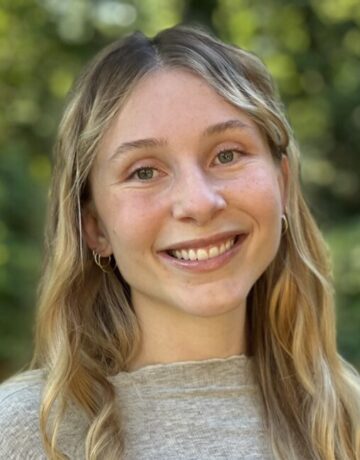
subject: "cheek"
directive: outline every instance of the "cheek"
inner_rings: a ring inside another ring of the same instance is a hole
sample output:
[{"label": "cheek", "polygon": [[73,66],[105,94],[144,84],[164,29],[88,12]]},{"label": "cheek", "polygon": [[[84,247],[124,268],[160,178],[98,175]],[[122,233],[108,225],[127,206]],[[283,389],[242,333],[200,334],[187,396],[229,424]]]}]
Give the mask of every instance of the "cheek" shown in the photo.
[{"label": "cheek", "polygon": [[145,251],[154,240],[162,211],[162,206],[160,201],[150,197],[143,193],[126,193],[122,192],[120,197],[116,195],[109,197],[107,209],[109,236],[114,252],[124,253],[131,252],[135,258],[141,257],[141,253]]},{"label": "cheek", "polygon": [[282,205],[281,200],[281,194],[276,172],[271,167],[257,165],[245,173],[239,176],[235,182],[228,188],[234,200],[238,200],[248,211],[257,216],[263,218],[272,216],[278,218],[279,213],[281,214]]}]

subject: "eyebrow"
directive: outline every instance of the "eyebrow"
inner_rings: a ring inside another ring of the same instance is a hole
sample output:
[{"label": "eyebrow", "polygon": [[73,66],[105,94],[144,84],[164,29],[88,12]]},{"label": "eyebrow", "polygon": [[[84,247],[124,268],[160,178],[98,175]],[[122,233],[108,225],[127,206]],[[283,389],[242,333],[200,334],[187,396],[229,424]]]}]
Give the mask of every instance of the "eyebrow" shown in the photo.
[{"label": "eyebrow", "polygon": [[[141,139],[125,142],[119,145],[109,159],[110,163],[123,154],[132,151],[143,149],[157,148],[166,146],[168,143],[166,139],[162,138],[144,138],[146,139]],[[238,119],[231,119],[226,121],[214,124],[207,127],[204,131],[201,136],[204,137],[208,137],[213,135],[222,133],[228,130],[237,129],[253,129],[251,126],[243,122]]]}]

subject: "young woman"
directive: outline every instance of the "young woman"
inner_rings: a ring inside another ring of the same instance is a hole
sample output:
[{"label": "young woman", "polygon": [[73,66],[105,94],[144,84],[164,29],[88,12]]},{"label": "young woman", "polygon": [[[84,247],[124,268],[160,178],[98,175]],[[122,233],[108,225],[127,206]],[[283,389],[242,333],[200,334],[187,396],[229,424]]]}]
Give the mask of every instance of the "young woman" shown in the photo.
[{"label": "young woman", "polygon": [[3,384],[0,395],[0,458],[101,459],[258,459],[355,460],[360,458],[360,387],[357,372],[337,354],[333,298],[326,246],[305,203],[299,186],[299,153],[267,70],[254,55],[219,41],[200,30],[179,26],[162,31],[151,40],[137,32],[103,50],[83,73],[73,90],[59,130],[46,233],[47,258],[41,284],[33,369]]}]

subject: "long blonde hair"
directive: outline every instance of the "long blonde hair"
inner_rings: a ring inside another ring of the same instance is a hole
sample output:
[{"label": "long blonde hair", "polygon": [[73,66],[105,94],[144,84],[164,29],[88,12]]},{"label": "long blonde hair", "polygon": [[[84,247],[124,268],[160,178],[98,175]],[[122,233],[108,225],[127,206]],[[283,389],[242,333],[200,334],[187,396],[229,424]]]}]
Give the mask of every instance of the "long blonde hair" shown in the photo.
[{"label": "long blonde hair", "polygon": [[114,43],[101,52],[86,69],[74,87],[62,120],[55,149],[55,161],[49,204],[46,232],[46,256],[43,276],[40,285],[35,351],[32,366],[46,369],[46,379],[40,411],[40,425],[46,451],[51,459],[65,459],[57,447],[57,437],[69,401],[75,402],[88,416],[89,424],[85,444],[87,460],[121,458],[123,450],[121,414],[110,377],[127,369],[140,341],[140,331],[130,298],[130,289],[118,270],[107,274],[102,273],[95,264],[82,236],[82,209],[90,198],[88,179],[100,140],[139,80],[158,68],[184,68],[203,78],[224,98],[247,113],[257,124],[266,136],[275,161],[287,154],[290,167],[289,197],[287,211],[289,229],[283,236],[277,256],[253,287],[247,301],[247,314],[254,368],[263,400],[269,436],[275,459],[297,459],[300,451],[303,458],[318,460],[355,460],[360,458],[360,392],[357,372],[337,354],[331,273],[326,246],[302,196],[299,177],[299,152],[268,72],[259,59],[250,53],[223,43],[201,30],[177,25],[161,32],[151,40],[138,32]]}]

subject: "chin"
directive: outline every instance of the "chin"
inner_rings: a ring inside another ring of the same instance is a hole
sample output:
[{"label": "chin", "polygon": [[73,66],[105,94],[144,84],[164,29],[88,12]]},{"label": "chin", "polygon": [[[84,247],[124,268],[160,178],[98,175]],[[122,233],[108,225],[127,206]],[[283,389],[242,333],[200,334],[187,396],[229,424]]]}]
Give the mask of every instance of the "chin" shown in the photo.
[{"label": "chin", "polygon": [[236,311],[237,310],[241,310],[246,304],[246,297],[241,297],[230,301],[229,299],[218,299],[217,298],[215,302],[214,299],[202,300],[194,304],[194,300],[185,303],[181,306],[177,307],[186,313],[194,316],[206,318],[219,316]]}]

